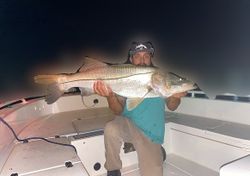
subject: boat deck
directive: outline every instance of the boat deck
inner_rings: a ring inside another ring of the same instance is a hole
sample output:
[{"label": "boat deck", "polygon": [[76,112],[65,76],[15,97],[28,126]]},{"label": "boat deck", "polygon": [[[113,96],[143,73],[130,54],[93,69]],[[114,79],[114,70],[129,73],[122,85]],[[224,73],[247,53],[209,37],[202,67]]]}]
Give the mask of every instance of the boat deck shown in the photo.
[{"label": "boat deck", "polygon": [[71,111],[62,112],[45,116],[41,118],[37,119],[30,124],[19,134],[20,138],[25,138],[33,136],[37,136],[49,138],[49,137],[62,136],[69,136],[76,135],[100,129],[103,129],[106,123],[114,118],[114,116],[111,111],[107,108],[100,108],[96,109],[86,109]]},{"label": "boat deck", "polygon": [[[77,176],[104,176],[106,171],[103,166],[105,161],[104,148],[103,129],[106,123],[115,117],[107,107],[106,99],[101,97],[90,97],[84,102],[88,107],[84,107],[79,96],[64,96],[56,104],[48,105],[42,100],[34,100],[6,108],[0,111],[1,115],[13,128],[21,139],[29,137],[42,137],[54,141],[74,145],[77,150],[76,154],[73,148],[48,143],[41,140],[31,141],[28,143],[18,143],[7,127],[0,122],[0,176],[14,175],[31,176],[44,176],[46,175],[55,176],[59,175],[64,176],[68,175]],[[245,174],[249,175],[250,145],[250,122],[247,115],[249,111],[249,104],[208,100],[184,98],[181,105],[175,112],[167,112],[165,138],[163,146],[167,154],[167,158],[164,164],[164,176],[220,176],[228,176],[228,173],[234,173],[233,175]],[[121,153],[120,152],[123,165],[122,175],[132,176],[139,175],[137,160],[137,155],[135,151],[125,153],[122,146]],[[97,98],[99,103],[94,103]]]},{"label": "boat deck", "polygon": [[[100,172],[92,172],[88,171],[88,164],[93,164],[83,162],[86,153],[91,159],[96,157],[91,157],[92,154],[99,153],[95,150],[91,151],[91,149],[81,151],[82,147],[78,147],[79,151],[78,156],[72,148],[51,144],[39,140],[23,144],[19,143],[15,144],[10,156],[5,164],[1,175],[10,175],[14,173],[21,175],[43,176],[44,175],[59,175],[63,176],[70,175],[74,176],[83,175],[105,175],[104,167]],[[35,136],[44,137],[54,141],[66,143],[72,143],[73,137],[84,144],[88,142],[81,139],[81,138],[86,139],[89,135],[85,134],[100,132],[103,128],[106,122],[111,120],[115,117],[108,108],[99,108],[97,109],[79,110],[54,114],[37,119],[28,125],[19,135],[20,138],[25,138]],[[167,159],[164,163],[164,175],[171,176],[197,176],[201,174],[204,176],[219,176],[219,173],[214,171],[199,164],[186,159],[172,153],[167,155]],[[131,176],[139,176],[139,171],[136,163],[131,165],[132,166],[126,167],[122,170],[122,175]],[[66,161],[70,161],[73,165],[73,167],[66,168],[65,166]],[[96,146],[95,147],[103,148],[103,140],[97,139],[97,145],[98,145],[98,141],[102,146]],[[170,116],[169,122],[174,121],[173,117]],[[97,134],[101,137],[100,133]],[[102,157],[103,160],[104,151]]]},{"label": "boat deck", "polygon": [[[73,149],[44,142],[45,141],[35,141],[24,144],[17,143],[11,155],[6,163],[1,175],[4,176],[10,175],[16,172],[18,175],[37,176],[42,176],[47,175],[54,176],[58,175],[63,176],[71,175],[72,176],[87,176],[88,173],[85,170],[85,168],[80,159],[76,154]],[[204,176],[220,176],[217,172],[211,170],[196,163],[192,162],[174,154],[167,155],[167,159],[164,163],[164,176],[200,176],[200,172]],[[140,176],[139,171],[137,165],[133,165],[122,170],[122,175],[127,176]],[[66,138],[60,138],[51,140],[59,142],[69,143],[69,140]],[[65,163],[69,161],[74,165],[70,168],[65,167]],[[105,174],[101,174],[99,175],[105,176]]]}]

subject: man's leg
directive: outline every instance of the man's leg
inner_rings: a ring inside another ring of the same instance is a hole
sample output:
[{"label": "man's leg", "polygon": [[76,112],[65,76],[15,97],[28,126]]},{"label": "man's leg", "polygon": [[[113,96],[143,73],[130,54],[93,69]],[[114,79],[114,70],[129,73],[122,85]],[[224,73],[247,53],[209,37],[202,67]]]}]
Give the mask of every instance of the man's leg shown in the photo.
[{"label": "man's leg", "polygon": [[106,161],[104,167],[108,170],[106,171],[119,170],[122,168],[122,163],[120,157],[120,150],[122,143],[125,139],[126,142],[128,139],[127,132],[127,126],[126,119],[125,117],[117,116],[115,119],[107,123],[104,130],[105,153]]},{"label": "man's leg", "polygon": [[139,165],[141,176],[163,176],[163,158],[160,144],[153,143],[149,138],[144,135],[142,131],[133,124],[132,123],[132,122],[128,120],[128,125],[130,135],[131,133],[132,141],[137,152]]},{"label": "man's leg", "polygon": [[145,138],[144,141],[138,141],[135,146],[136,150],[137,150],[139,166],[140,170],[141,176],[153,176],[151,175],[158,176],[163,176],[163,159],[162,155],[161,146],[160,144],[156,144],[150,141],[144,137]]}]

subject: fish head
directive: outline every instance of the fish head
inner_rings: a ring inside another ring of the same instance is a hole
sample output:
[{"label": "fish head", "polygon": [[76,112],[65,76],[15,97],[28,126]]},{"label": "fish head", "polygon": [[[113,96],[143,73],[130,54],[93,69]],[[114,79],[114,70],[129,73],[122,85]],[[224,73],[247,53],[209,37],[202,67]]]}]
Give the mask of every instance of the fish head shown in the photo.
[{"label": "fish head", "polygon": [[152,87],[154,90],[155,91],[161,95],[161,96],[168,97],[174,94],[184,92],[191,90],[198,88],[197,87],[195,83],[174,73],[170,72],[169,72],[165,74],[161,73],[153,73],[151,81]]}]

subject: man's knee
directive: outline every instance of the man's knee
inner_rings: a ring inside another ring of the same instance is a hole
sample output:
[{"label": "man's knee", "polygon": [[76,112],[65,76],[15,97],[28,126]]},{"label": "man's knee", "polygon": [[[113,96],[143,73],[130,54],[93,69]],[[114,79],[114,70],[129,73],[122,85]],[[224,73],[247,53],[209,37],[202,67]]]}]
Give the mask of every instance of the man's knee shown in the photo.
[{"label": "man's knee", "polygon": [[115,121],[111,121],[107,123],[104,128],[104,135],[107,136],[117,136],[119,133],[118,125],[115,123],[113,122]]},{"label": "man's knee", "polygon": [[160,166],[156,166],[144,168],[143,170],[140,170],[141,175],[144,176],[163,176],[163,167],[161,164]]}]

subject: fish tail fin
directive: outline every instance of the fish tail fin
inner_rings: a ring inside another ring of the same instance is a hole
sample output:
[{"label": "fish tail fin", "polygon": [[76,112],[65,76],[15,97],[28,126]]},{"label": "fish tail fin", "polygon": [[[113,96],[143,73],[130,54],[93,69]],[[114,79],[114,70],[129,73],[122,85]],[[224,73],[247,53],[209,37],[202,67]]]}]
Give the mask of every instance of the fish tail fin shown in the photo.
[{"label": "fish tail fin", "polygon": [[55,83],[54,84],[50,84],[47,89],[47,94],[45,98],[45,101],[48,103],[46,104],[51,104],[58,100],[64,93],[64,90],[61,89],[59,84]]},{"label": "fish tail fin", "polygon": [[58,82],[60,82],[61,79],[63,79],[64,75],[39,75],[34,77],[34,81],[39,84],[43,84],[47,85],[52,84]]}]

